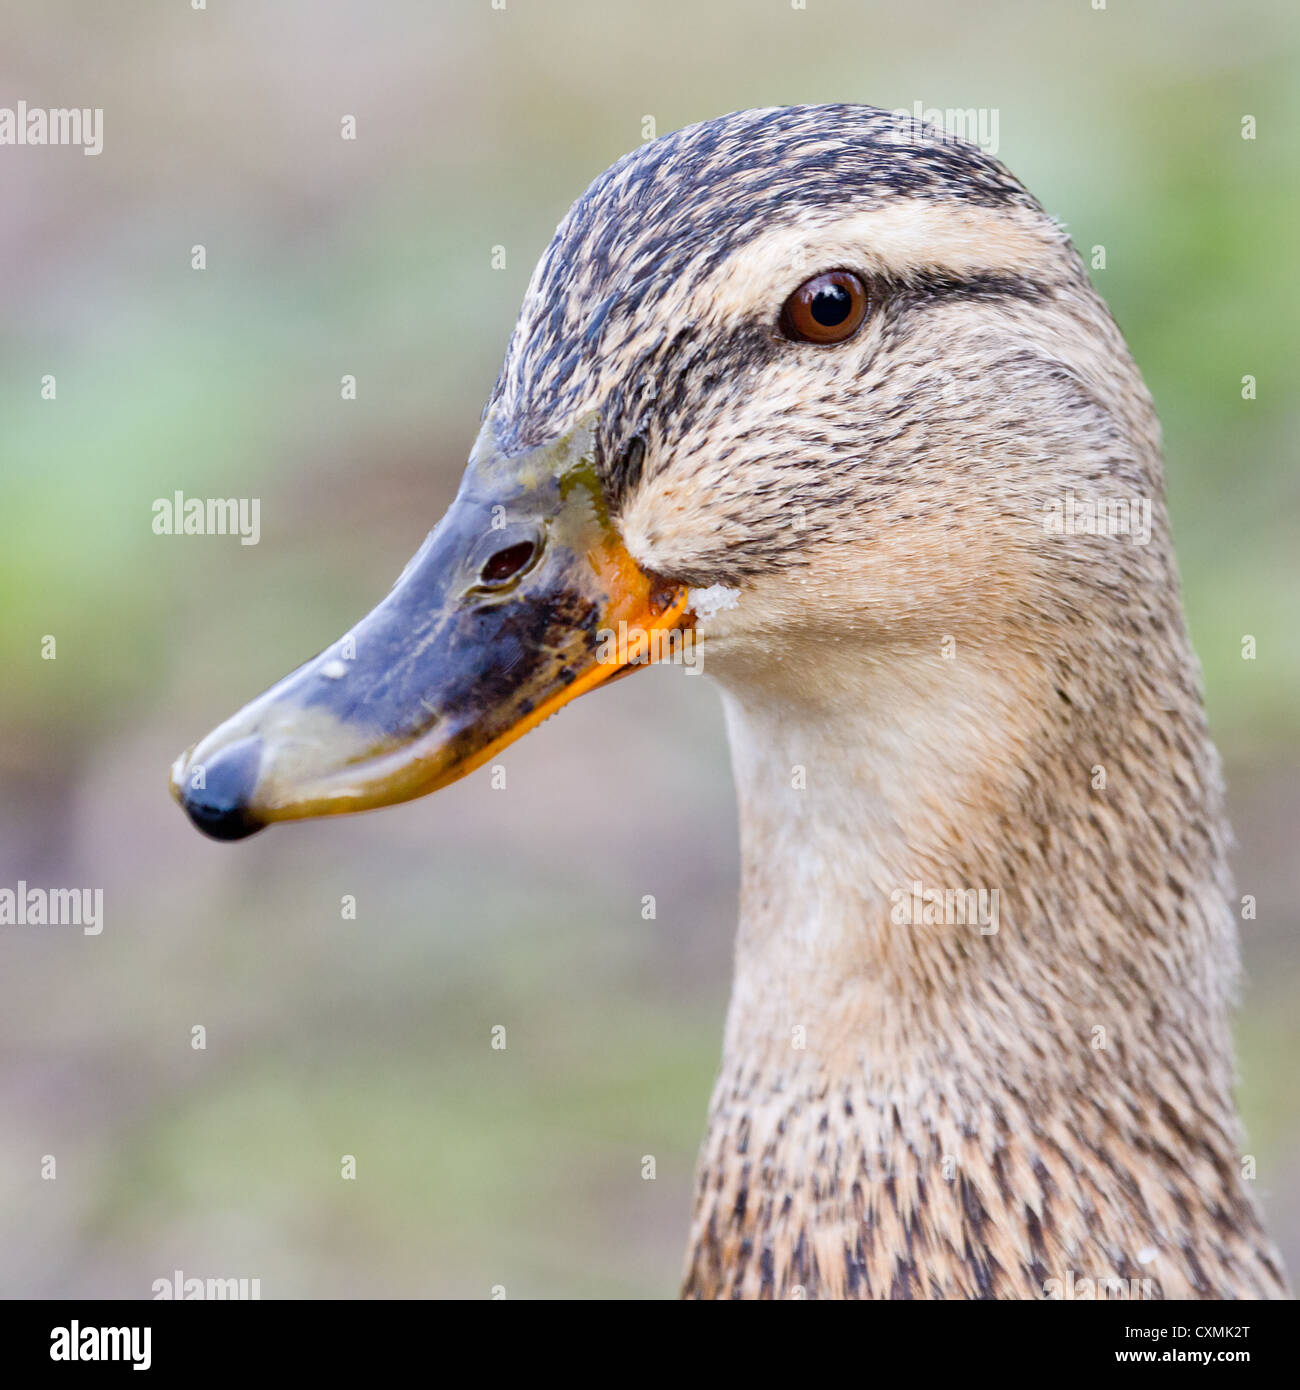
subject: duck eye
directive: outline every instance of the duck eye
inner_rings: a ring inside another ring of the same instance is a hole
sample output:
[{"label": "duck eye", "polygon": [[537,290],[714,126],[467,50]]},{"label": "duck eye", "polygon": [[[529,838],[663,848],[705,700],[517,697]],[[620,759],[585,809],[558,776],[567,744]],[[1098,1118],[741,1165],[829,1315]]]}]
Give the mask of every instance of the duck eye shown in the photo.
[{"label": "duck eye", "polygon": [[866,317],[868,302],[866,286],[860,277],[848,271],[833,271],[820,274],[803,283],[787,300],[781,313],[780,326],[782,333],[791,340],[826,345],[843,342],[855,334]]},{"label": "duck eye", "polygon": [[480,572],[480,584],[494,586],[503,584],[517,575],[532,559],[535,549],[533,542],[523,541],[507,547],[495,553],[485,561]]}]

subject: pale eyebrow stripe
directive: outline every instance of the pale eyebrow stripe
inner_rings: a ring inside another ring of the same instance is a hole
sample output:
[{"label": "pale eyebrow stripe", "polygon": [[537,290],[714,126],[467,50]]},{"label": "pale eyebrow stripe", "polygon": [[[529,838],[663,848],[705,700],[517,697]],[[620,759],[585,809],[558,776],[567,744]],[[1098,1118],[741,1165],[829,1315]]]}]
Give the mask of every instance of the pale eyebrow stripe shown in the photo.
[{"label": "pale eyebrow stripe", "polygon": [[702,282],[686,293],[680,311],[688,317],[741,318],[780,302],[810,275],[832,268],[851,268],[904,284],[936,276],[959,280],[993,277],[1036,282],[1061,279],[1065,232],[1042,214],[1019,208],[984,208],[950,201],[912,199],[835,218],[813,209],[796,221],[762,232],[736,249]]}]

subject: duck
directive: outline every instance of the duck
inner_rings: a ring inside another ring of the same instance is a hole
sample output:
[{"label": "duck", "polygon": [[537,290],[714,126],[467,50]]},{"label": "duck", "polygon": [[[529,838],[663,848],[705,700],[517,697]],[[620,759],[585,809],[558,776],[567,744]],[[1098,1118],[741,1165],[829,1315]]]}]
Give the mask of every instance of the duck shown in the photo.
[{"label": "duck", "polygon": [[1287,1276],[1263,1225],[1237,1108],[1231,1023],[1240,978],[1223,783],[1185,622],[1164,494],[1160,425],[1137,365],[1062,225],[990,153],[912,117],[859,104],[742,110],[647,141],[599,176],[566,214],[532,275],[457,496],[383,601],[349,633],[224,722],[172,766],[172,791],[198,830],[237,841],[271,824],[392,805],[452,784],[575,697],[688,648],[720,690],[738,797],[742,872],[733,987],[697,1175],[681,1293],[686,1298],[1041,1299],[1072,1297],[1285,1298]]}]

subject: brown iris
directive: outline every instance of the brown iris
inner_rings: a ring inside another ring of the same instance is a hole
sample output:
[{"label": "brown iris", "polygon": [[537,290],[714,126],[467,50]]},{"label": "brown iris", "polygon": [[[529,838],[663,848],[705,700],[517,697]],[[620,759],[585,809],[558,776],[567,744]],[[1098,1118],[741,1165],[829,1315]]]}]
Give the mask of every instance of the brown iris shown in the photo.
[{"label": "brown iris", "polygon": [[818,275],[804,282],[787,300],[781,313],[780,326],[782,333],[791,340],[827,345],[843,342],[857,332],[867,314],[868,298],[865,283],[855,274],[848,271],[830,271]]}]

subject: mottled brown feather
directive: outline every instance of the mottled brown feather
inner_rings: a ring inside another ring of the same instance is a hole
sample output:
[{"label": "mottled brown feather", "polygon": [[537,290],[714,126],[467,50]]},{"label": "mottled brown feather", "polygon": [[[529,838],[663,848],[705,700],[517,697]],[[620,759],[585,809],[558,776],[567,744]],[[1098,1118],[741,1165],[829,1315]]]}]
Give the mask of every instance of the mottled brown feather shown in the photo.
[{"label": "mottled brown feather", "polygon": [[[706,670],[722,682],[740,799],[743,875],[734,993],[700,1167],[684,1291],[690,1297],[1043,1297],[1068,1280],[1141,1280],[1139,1297],[1267,1297],[1285,1293],[1279,1261],[1260,1224],[1235,1110],[1229,1017],[1238,965],[1220,769],[1203,718],[1197,667],[1185,630],[1164,501],[1158,421],[1127,347],[1064,233],[1004,168],[977,150],[871,108],[839,106],[738,113],[655,140],[614,165],[572,208],[534,274],[491,406],[503,439],[521,447],[561,435],[594,413],[604,482],[627,545],[647,568],[690,585],[735,585],[738,602],[699,624]],[[874,297],[864,330],[833,350],[782,341],[776,328],[783,300],[808,276],[833,267],[859,271]],[[998,932],[891,921],[891,896],[918,880],[929,888],[998,890]],[[1067,495],[1149,501],[1151,539],[1048,533],[1044,506]]]}]

